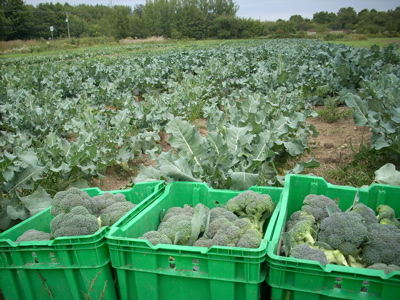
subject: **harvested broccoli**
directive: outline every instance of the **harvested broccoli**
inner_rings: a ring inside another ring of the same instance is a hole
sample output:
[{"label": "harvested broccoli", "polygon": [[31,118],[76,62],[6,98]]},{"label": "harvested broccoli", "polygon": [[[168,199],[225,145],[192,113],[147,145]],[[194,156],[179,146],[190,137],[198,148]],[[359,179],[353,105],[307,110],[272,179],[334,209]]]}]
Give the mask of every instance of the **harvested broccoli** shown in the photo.
[{"label": "harvested broccoli", "polygon": [[387,205],[379,205],[377,208],[378,215],[377,216],[379,223],[384,224],[390,224],[400,228],[400,221],[396,219],[394,209]]},{"label": "harvested broccoli", "polygon": [[257,248],[259,247],[262,240],[262,236],[260,232],[256,229],[249,229],[245,231],[243,235],[241,235],[236,245],[237,247],[248,248]]},{"label": "harvested broccoli", "polygon": [[273,212],[275,205],[270,196],[265,194],[260,194],[253,191],[249,190],[239,194],[228,201],[226,205],[227,209],[232,212],[239,216],[247,217],[251,219],[254,225],[253,227],[257,229],[261,232],[263,231],[263,225],[267,217]]},{"label": "harvested broccoli", "polygon": [[16,241],[17,243],[23,241],[33,241],[50,240],[52,236],[51,235],[50,233],[42,232],[44,231],[39,231],[35,229],[30,229],[26,231],[23,234],[18,237]]},{"label": "harvested broccoli", "polygon": [[374,210],[362,203],[358,203],[354,205],[353,205],[351,210],[349,211],[355,212],[359,214],[363,217],[365,223],[368,224],[373,223],[377,223],[378,221],[377,217],[374,211]]},{"label": "harvested broccoli", "polygon": [[191,216],[186,215],[182,214],[182,215],[177,214],[168,218],[167,221],[160,223],[157,231],[168,236],[169,239],[171,239],[172,243],[176,245],[186,245],[189,241],[191,234]]},{"label": "harvested broccoli", "polygon": [[318,240],[319,241],[326,243],[333,248],[339,250],[345,255],[356,255],[359,251],[360,246],[367,241],[368,231],[363,222],[363,218],[360,214],[353,212],[337,212],[322,220],[319,227]]},{"label": "harvested broccoli", "polygon": [[89,213],[86,207],[80,206],[75,206],[68,212],[59,214],[51,221],[50,226],[52,234],[55,238],[65,236],[74,236],[87,235],[95,233],[99,228],[99,226],[97,217]]},{"label": "harvested broccoli", "polygon": [[369,269],[382,270],[386,273],[384,274],[389,274],[396,271],[400,271],[400,266],[395,265],[391,264],[392,265],[387,265],[383,263],[377,263],[367,267]]},{"label": "harvested broccoli", "polygon": [[204,234],[209,238],[213,238],[214,236],[221,227],[222,225],[231,223],[228,219],[224,218],[220,218],[216,219],[209,224],[209,226],[208,231]]},{"label": "harvested broccoli", "polygon": [[204,237],[199,238],[193,245],[194,246],[201,247],[205,247],[209,248],[214,245],[213,241],[214,240],[209,238],[202,236]]},{"label": "harvested broccoli", "polygon": [[325,218],[329,216],[328,212],[327,207],[331,207],[334,211],[340,212],[341,211],[337,204],[330,198],[323,195],[319,195],[311,194],[307,196],[306,196],[304,200],[303,201],[303,205],[301,210],[310,214],[313,215],[317,223],[319,223]]},{"label": "harvested broccoli", "polygon": [[128,212],[136,206],[136,205],[128,201],[123,201],[125,202],[116,202],[105,208],[100,211],[99,215],[102,222],[101,225],[104,226],[110,226],[112,225]]},{"label": "harvested broccoli", "polygon": [[314,216],[304,211],[297,211],[293,213],[288,221],[287,220],[286,227],[286,231],[289,231],[298,221],[307,220],[313,223],[315,223],[315,219]]},{"label": "harvested broccoli", "polygon": [[182,215],[193,216],[194,210],[195,209],[191,206],[185,204],[183,208],[181,207],[172,207],[168,209],[168,210],[163,217],[161,221],[163,222],[167,221],[170,217],[177,215]]},{"label": "harvested broccoli", "polygon": [[92,200],[96,205],[98,211],[100,211],[110,206],[115,203],[120,202],[126,202],[126,198],[124,194],[121,193],[113,194],[109,192],[105,192],[104,194],[98,195],[93,197]]},{"label": "harvested broccoli", "polygon": [[215,207],[210,210],[210,222],[214,221],[216,219],[220,218],[224,218],[232,222],[238,219],[238,216],[236,215],[232,212],[228,210],[224,207]]},{"label": "harvested broccoli", "polygon": [[148,240],[154,245],[161,244],[172,244],[172,242],[170,238],[164,234],[161,233],[157,231],[148,231],[150,232],[146,232],[142,237],[139,237],[139,239],[143,239]]},{"label": "harvested broccoli", "polygon": [[299,244],[292,248],[290,252],[290,256],[296,258],[300,259],[313,260],[320,262],[324,267],[327,263],[328,265],[328,260],[326,256],[324,251],[318,248],[312,247],[310,245],[306,244]]},{"label": "harvested broccoli", "polygon": [[366,263],[368,265],[372,265],[378,263],[383,263],[388,265],[392,264],[400,266],[400,229],[393,225],[387,225],[377,223],[367,225],[368,231],[369,242],[363,245],[362,250],[362,258]]},{"label": "harvested broccoli", "polygon": [[315,224],[309,220],[301,220],[294,224],[294,226],[288,231],[283,234],[283,236],[286,247],[290,247],[286,251],[290,252],[290,249],[300,244],[306,244],[313,245],[315,242],[315,237],[316,233],[313,226]]},{"label": "harvested broccoli", "polygon": [[96,205],[93,200],[87,193],[79,189],[75,188],[71,188],[66,191],[59,192],[54,196],[50,212],[54,217],[62,213],[66,213],[74,207],[78,206],[82,206],[86,208],[90,214],[97,215],[97,209]]}]

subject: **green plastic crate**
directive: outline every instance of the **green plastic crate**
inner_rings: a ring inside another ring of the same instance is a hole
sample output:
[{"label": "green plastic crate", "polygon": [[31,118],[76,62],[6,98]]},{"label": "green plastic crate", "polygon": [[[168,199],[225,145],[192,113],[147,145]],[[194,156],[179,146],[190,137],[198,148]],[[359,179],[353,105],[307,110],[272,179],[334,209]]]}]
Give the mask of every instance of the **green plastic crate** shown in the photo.
[{"label": "green plastic crate", "polygon": [[383,271],[348,267],[329,264],[324,267],[320,263],[312,261],[280,256],[276,255],[281,234],[285,227],[286,222],[293,212],[301,209],[305,196],[309,194],[322,194],[337,200],[340,208],[346,211],[352,204],[358,191],[360,202],[374,209],[381,204],[387,204],[394,208],[397,214],[400,215],[400,187],[376,184],[360,189],[356,188],[329,184],[323,178],[310,176],[294,175],[286,175],[285,185],[282,195],[282,201],[280,213],[276,223],[272,240],[268,247],[267,257],[269,268],[267,280],[271,290],[271,299],[298,299],[310,300],[335,299],[366,299],[370,300],[385,299],[393,299],[400,294],[400,272],[396,272],[386,275]]},{"label": "green plastic crate", "polygon": [[[50,207],[0,234],[0,287],[6,299],[88,299],[87,295],[92,299],[118,299],[115,287],[115,275],[111,266],[109,253],[105,235],[111,228],[122,226],[156,199],[162,192],[164,188],[164,181],[153,181],[153,182],[135,184],[132,189],[108,191],[112,193],[121,193],[125,195],[127,200],[137,205],[128,213],[116,223],[110,227],[103,227],[92,235],[69,237],[60,237],[50,241],[26,241],[18,243],[13,242],[24,232],[32,228],[50,233],[50,223],[53,217],[50,213]],[[83,189],[92,197],[106,192],[96,188]]]},{"label": "green plastic crate", "polygon": [[[239,191],[212,189],[203,183],[181,182],[173,182],[166,187],[164,194],[128,223],[107,233],[107,241],[110,251],[112,266],[116,269],[120,299],[141,299],[145,300],[172,299],[197,299],[201,300],[214,299],[222,300],[227,299],[234,299],[259,300],[261,288],[265,281],[267,271],[266,256],[268,242],[273,232],[270,226],[266,226],[264,238],[259,248],[254,249],[214,246],[210,248],[161,244],[154,246],[146,240],[137,239],[148,231],[158,229],[160,214],[172,207],[186,204],[196,206],[199,202],[210,208],[223,204],[238,194]],[[277,205],[273,215],[278,214],[282,188],[270,187],[252,187],[251,190],[265,194],[269,194]]]}]

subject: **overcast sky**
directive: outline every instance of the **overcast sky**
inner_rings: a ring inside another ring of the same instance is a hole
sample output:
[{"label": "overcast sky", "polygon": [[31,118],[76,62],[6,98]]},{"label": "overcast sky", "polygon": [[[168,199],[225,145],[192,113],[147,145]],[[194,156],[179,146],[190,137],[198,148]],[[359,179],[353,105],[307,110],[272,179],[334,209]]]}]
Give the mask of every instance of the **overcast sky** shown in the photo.
[{"label": "overcast sky", "polygon": [[[386,11],[390,9],[394,10],[395,8],[400,6],[400,0],[313,0],[238,0],[234,2],[240,6],[237,16],[247,18],[259,19],[263,21],[275,21],[278,19],[288,20],[292,15],[300,15],[306,18],[312,18],[314,13],[324,11],[337,13],[341,7],[352,7],[358,12],[365,8],[370,9],[375,9],[378,11]],[[103,5],[124,5],[133,7],[138,4],[145,4],[146,0],[71,0],[67,1],[63,0],[48,1],[44,0],[25,0],[26,4],[38,5],[38,3],[51,2],[69,3],[71,5],[85,4],[92,5],[100,4]]]}]

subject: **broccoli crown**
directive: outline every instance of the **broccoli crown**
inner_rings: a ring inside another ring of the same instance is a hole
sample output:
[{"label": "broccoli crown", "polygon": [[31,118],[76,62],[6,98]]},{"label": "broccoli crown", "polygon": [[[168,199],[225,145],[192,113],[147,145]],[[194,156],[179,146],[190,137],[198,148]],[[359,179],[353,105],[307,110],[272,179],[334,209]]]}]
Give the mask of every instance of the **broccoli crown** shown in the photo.
[{"label": "broccoli crown", "polygon": [[337,212],[322,220],[319,227],[318,240],[319,241],[326,243],[333,248],[339,250],[345,255],[351,255],[357,253],[361,244],[367,240],[368,232],[366,227],[363,222],[363,218],[360,214],[353,212]]},{"label": "broccoli crown", "polygon": [[316,248],[314,248],[307,244],[299,244],[292,248],[290,252],[290,256],[296,258],[301,259],[312,260],[320,262],[321,264],[325,266],[328,262],[328,260],[323,250]]},{"label": "broccoli crown", "polygon": [[303,205],[301,210],[310,214],[313,215],[317,223],[319,223],[325,218],[329,216],[327,209],[328,205],[332,206],[337,212],[341,211],[337,204],[330,198],[323,195],[319,195],[312,194],[308,195],[307,195],[303,201]]},{"label": "broccoli crown", "polygon": [[79,189],[75,188],[71,188],[66,191],[59,192],[54,196],[50,212],[54,217],[62,213],[68,212],[70,210],[74,207],[78,206],[82,206],[86,208],[90,214],[97,214],[97,208],[91,197],[85,192]]},{"label": "broccoli crown", "polygon": [[214,221],[216,219],[220,218],[224,218],[232,222],[239,218],[238,217],[238,216],[233,213],[233,212],[228,210],[224,207],[215,207],[210,210],[210,222]]},{"label": "broccoli crown", "polygon": [[315,219],[314,216],[304,211],[297,211],[293,213],[288,221],[287,220],[286,227],[286,231],[288,231],[299,221],[305,220],[310,222],[315,223]]},{"label": "broccoli crown", "polygon": [[273,212],[275,205],[270,196],[266,194],[260,194],[253,191],[249,190],[239,194],[228,201],[226,205],[227,209],[232,212],[239,216],[245,216],[251,218],[253,222],[255,227],[262,231],[264,221],[266,216],[267,216]]},{"label": "broccoli crown", "polygon": [[107,220],[104,224],[110,226],[116,222],[128,212],[133,208],[136,206],[136,205],[128,201],[123,201],[125,202],[116,202],[107,207],[100,211],[100,216],[103,220]]},{"label": "broccoli crown", "polygon": [[287,233],[288,239],[285,243],[289,244],[289,248],[295,247],[297,245],[307,243],[305,244],[313,245],[315,241],[315,231],[313,227],[314,223],[309,220],[301,220],[294,224],[294,225]]},{"label": "broccoli crown", "polygon": [[384,274],[390,274],[391,272],[400,271],[400,266],[394,265],[393,264],[389,265],[382,263],[376,263],[372,265],[367,267],[369,269],[382,270],[386,273]]},{"label": "broccoli crown", "polygon": [[237,247],[248,248],[258,248],[260,245],[262,238],[262,236],[260,232],[256,229],[247,229],[240,237],[237,243],[236,244]]},{"label": "broccoli crown", "polygon": [[208,238],[203,236],[204,237],[199,238],[193,245],[194,246],[201,247],[205,247],[209,248],[214,245],[214,243],[212,239]]},{"label": "broccoli crown", "polygon": [[51,221],[50,225],[51,231],[54,237],[87,235],[95,233],[99,228],[97,217],[89,213],[89,212],[85,207],[81,206],[76,206],[71,209],[70,212],[62,213],[59,214]]},{"label": "broccoli crown", "polygon": [[220,217],[222,218],[215,219],[214,221],[210,222],[208,230],[206,234],[208,238],[213,238],[214,236],[221,227],[222,225],[231,223],[228,219],[224,218]]},{"label": "broccoli crown", "polygon": [[378,221],[377,217],[374,211],[374,210],[362,203],[358,203],[354,205],[351,211],[360,214],[363,218],[365,223],[368,224],[373,223],[377,223]]},{"label": "broccoli crown", "polygon": [[16,242],[27,241],[35,241],[46,240],[50,240],[52,236],[51,235],[50,233],[42,232],[44,231],[39,231],[35,229],[30,229],[26,231],[23,234],[17,238]]},{"label": "broccoli crown", "polygon": [[105,192],[104,194],[98,195],[93,197],[92,200],[96,205],[98,211],[100,211],[110,206],[115,203],[120,202],[126,202],[126,198],[124,194],[121,193],[113,194],[109,192]]},{"label": "broccoli crown", "polygon": [[377,208],[378,215],[377,216],[379,223],[384,224],[390,224],[400,228],[400,221],[396,219],[394,209],[387,205],[379,205]]},{"label": "broccoli crown", "polygon": [[194,211],[194,207],[187,205],[182,206],[184,207],[172,207],[168,209],[163,218],[162,221],[163,222],[167,221],[170,217],[177,215],[180,215],[193,216]]},{"label": "broccoli crown", "polygon": [[186,245],[189,241],[191,234],[191,217],[183,214],[181,215],[178,214],[170,217],[164,222],[160,223],[157,231],[168,236],[175,245]]},{"label": "broccoli crown", "polygon": [[400,229],[393,225],[387,225],[377,223],[368,225],[368,232],[369,242],[363,245],[362,250],[362,258],[368,265],[372,265],[378,263],[383,263],[388,265],[392,264],[400,266]]},{"label": "broccoli crown", "polygon": [[143,239],[148,240],[154,245],[161,244],[172,244],[172,242],[170,238],[166,235],[160,232],[156,231],[148,231],[150,232],[146,232],[142,237],[139,237],[139,239]]}]

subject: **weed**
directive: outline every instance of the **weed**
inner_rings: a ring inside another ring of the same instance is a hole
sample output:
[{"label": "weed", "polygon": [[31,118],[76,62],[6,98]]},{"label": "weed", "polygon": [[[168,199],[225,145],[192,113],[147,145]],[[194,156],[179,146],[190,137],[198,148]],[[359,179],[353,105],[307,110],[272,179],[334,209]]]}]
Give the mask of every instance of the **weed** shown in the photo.
[{"label": "weed", "polygon": [[325,100],[324,104],[324,108],[318,112],[319,116],[325,121],[329,123],[334,123],[342,119],[348,118],[349,117],[353,114],[353,110],[341,110],[338,106],[339,102],[338,99],[333,98],[329,98]]}]

